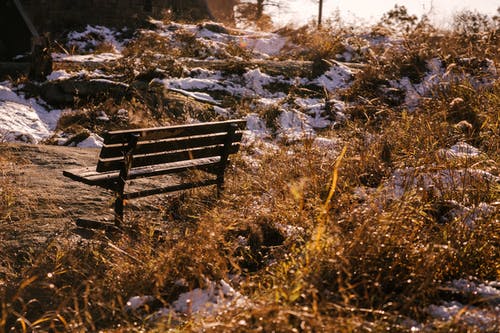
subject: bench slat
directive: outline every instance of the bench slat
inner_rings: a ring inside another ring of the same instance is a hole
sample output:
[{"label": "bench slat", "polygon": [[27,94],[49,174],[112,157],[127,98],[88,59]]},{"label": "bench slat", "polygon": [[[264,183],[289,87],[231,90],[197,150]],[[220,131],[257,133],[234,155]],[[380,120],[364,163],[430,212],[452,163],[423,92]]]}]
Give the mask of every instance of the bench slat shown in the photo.
[{"label": "bench slat", "polygon": [[[210,173],[215,172],[220,168],[220,159],[216,157],[203,159],[186,161],[182,162],[144,167],[132,169],[129,175],[129,179],[136,179],[182,172],[190,170],[199,169]],[[93,168],[81,168],[77,169],[67,170],[63,171],[63,175],[77,181],[82,182],[88,185],[100,186],[106,188],[111,188],[114,182],[119,178],[119,171],[107,172],[104,173],[95,171]]]},{"label": "bench slat", "polygon": [[136,129],[120,131],[112,131],[104,134],[104,145],[112,144],[127,143],[129,139],[130,135],[139,134],[139,141],[150,141],[166,139],[176,137],[180,137],[200,135],[205,135],[217,133],[226,132],[231,124],[235,124],[239,130],[243,130],[246,125],[246,120],[232,120],[228,121],[205,123],[184,125],[156,128],[152,128]]},{"label": "bench slat", "polygon": [[[195,137],[189,137],[178,139],[170,139],[159,141],[147,141],[139,142],[133,152],[134,155],[152,154],[163,152],[167,152],[179,150],[185,150],[189,149],[221,145],[225,144],[227,133],[217,134],[209,136]],[[123,151],[126,145],[122,144],[116,144],[114,145],[108,145],[103,147],[99,157],[100,159],[117,158],[122,158],[124,154]],[[240,142],[242,138],[242,132],[235,133],[233,142]]]},{"label": "bench slat", "polygon": [[[164,154],[144,155],[133,155],[132,170],[135,168],[151,165],[155,165],[168,163],[193,160],[220,156],[222,147],[219,147],[215,147],[201,148],[189,150],[181,151],[168,152]],[[114,158],[110,159],[100,159],[97,165],[96,172],[105,172],[119,170],[122,168],[124,162],[124,158]],[[236,153],[239,149],[239,144],[233,144],[229,150],[230,155]]]}]

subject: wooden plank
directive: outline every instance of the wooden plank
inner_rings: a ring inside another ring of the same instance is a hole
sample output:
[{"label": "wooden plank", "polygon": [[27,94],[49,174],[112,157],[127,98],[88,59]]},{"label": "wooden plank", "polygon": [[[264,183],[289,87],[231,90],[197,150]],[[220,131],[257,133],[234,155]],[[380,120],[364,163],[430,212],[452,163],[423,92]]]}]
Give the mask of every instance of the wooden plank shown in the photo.
[{"label": "wooden plank", "polygon": [[[151,155],[134,155],[132,163],[132,168],[176,162],[193,160],[219,156],[221,155],[221,147],[213,147],[203,148],[181,151],[177,151]],[[100,159],[97,166],[96,171],[103,172],[118,170],[123,167],[123,158],[114,158],[110,159]],[[233,154],[239,151],[239,144],[233,144],[229,150],[229,154]]]},{"label": "wooden plank", "polygon": [[[144,141],[139,143],[133,151],[134,155],[154,154],[156,153],[197,148],[220,145],[224,145],[227,134],[223,134],[218,134],[206,136],[201,136],[169,139],[157,141]],[[112,145],[107,145],[102,148],[99,158],[103,159],[123,157],[124,153],[123,152],[126,146],[122,144],[116,144]],[[242,132],[236,134],[234,138],[234,142],[240,142],[242,138]]]},{"label": "wooden plank", "polygon": [[127,143],[130,135],[137,134],[139,135],[139,141],[150,141],[166,139],[170,138],[188,136],[203,135],[226,132],[230,124],[236,124],[241,131],[246,127],[246,120],[232,120],[228,121],[195,124],[172,126],[167,127],[151,128],[135,129],[119,131],[112,131],[104,134],[104,145],[122,143]]},{"label": "wooden plank", "polygon": [[[220,159],[216,157],[217,158],[210,158],[173,163],[160,165],[149,166],[132,169],[129,175],[129,179],[134,179],[150,177],[182,172],[185,171],[197,169],[212,173],[216,173],[220,166]],[[81,168],[77,169],[67,170],[63,171],[63,175],[74,180],[90,185],[99,186],[107,188],[120,176],[118,171],[104,173],[95,171],[95,168]]]}]

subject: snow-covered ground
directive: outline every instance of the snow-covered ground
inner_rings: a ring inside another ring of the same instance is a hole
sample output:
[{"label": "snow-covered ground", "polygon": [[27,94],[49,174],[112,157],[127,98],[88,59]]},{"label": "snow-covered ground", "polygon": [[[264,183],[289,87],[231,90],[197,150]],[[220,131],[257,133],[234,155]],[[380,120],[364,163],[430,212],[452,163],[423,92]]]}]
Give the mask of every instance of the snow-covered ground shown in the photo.
[{"label": "snow-covered ground", "polygon": [[[335,61],[329,69],[317,78],[273,76],[264,72],[259,68],[249,68],[242,75],[225,73],[221,71],[202,68],[185,68],[182,77],[168,77],[154,80],[166,88],[218,107],[222,103],[216,96],[223,94],[239,98],[252,99],[254,107],[274,105],[280,107],[280,114],[277,120],[276,136],[283,139],[297,139],[305,136],[310,137],[315,135],[315,129],[327,128],[346,120],[345,110],[347,106],[344,102],[319,98],[304,98],[292,96],[270,87],[278,85],[299,86],[315,86],[333,95],[336,90],[349,87],[355,75],[359,70]],[[286,48],[294,47],[287,38],[275,33],[266,33],[242,30],[230,30],[214,23],[199,25],[171,23],[165,24],[160,21],[152,21],[157,30],[139,32],[160,36],[175,47],[177,42],[175,38],[176,34],[183,33],[193,35],[205,51],[199,56],[207,61],[228,57],[239,60],[226,52],[229,45],[237,45],[248,50],[255,59],[266,59],[279,54]],[[27,100],[16,89],[6,82],[0,84],[0,130],[3,141],[21,141],[38,142],[53,135],[60,111],[33,99]],[[57,62],[95,63],[116,62],[123,58],[122,51],[130,40],[121,38],[123,31],[116,31],[103,27],[88,26],[85,31],[69,33],[67,47],[87,54],[71,55],[60,53],[53,53],[53,59]],[[390,89],[397,89],[405,92],[405,106],[411,110],[416,107],[420,102],[436,84],[443,84],[466,78],[475,86],[489,84],[499,77],[495,66],[491,61],[483,70],[480,81],[463,73],[455,73],[452,68],[445,68],[440,60],[434,58],[427,63],[428,72],[420,83],[416,84],[406,77],[390,82]],[[113,80],[113,76],[106,76],[99,70],[88,71],[80,69],[74,72],[63,70],[56,70],[46,78],[50,81],[63,80],[71,78],[96,78]],[[380,44],[380,39],[366,39],[363,47],[352,47],[348,38],[344,43],[345,53],[337,55],[339,59],[354,59],[367,52],[371,45]],[[400,47],[398,39],[393,41],[387,38],[382,41],[386,47]],[[95,49],[104,42],[107,46],[107,53],[94,53]],[[231,118],[232,110],[217,108],[216,112]],[[181,65],[193,59],[177,59]],[[260,132],[267,130],[259,127]]]},{"label": "snow-covered ground", "polygon": [[[346,117],[342,113],[345,106],[339,101],[334,101],[336,115],[332,116],[326,112],[327,101],[323,98],[297,99],[293,102],[285,101],[288,97],[284,92],[271,92],[267,86],[275,84],[285,84],[291,86],[298,83],[305,85],[314,85],[330,91],[348,87],[355,72],[349,67],[339,64],[335,64],[322,75],[315,79],[299,78],[288,78],[281,76],[272,76],[263,72],[258,68],[250,68],[242,75],[228,75],[219,71],[200,68],[186,68],[184,77],[171,77],[155,80],[167,89],[178,92],[202,102],[219,105],[220,101],[210,95],[213,91],[241,98],[252,98],[255,105],[281,105],[282,113],[278,119],[278,137],[286,139],[294,139],[314,135],[314,128],[324,128]],[[4,141],[40,142],[54,134],[54,130],[61,112],[34,100],[26,101],[17,90],[5,82],[0,84],[3,93],[0,97],[0,129]],[[226,49],[231,42],[249,50],[256,59],[266,59],[279,53],[288,42],[287,38],[274,33],[267,33],[239,30],[231,33],[222,28],[222,32],[214,32],[208,28],[195,25],[171,23],[167,25],[159,21],[152,21],[157,27],[155,33],[173,42],[175,33],[181,31],[192,34],[208,49],[205,59],[209,60],[219,56],[228,57]],[[71,55],[60,53],[53,53],[54,62],[104,63],[111,61],[119,61],[123,56],[122,51],[127,40],[119,41],[120,32],[114,31],[104,27],[88,27],[84,32],[70,33],[67,47],[89,54]],[[98,70],[92,72],[85,70],[70,72],[63,70],[56,70],[47,77],[48,81],[66,80],[70,78],[103,78],[103,73]],[[110,53],[91,53],[100,43],[105,42],[113,52]],[[231,116],[231,110],[217,108],[216,113]],[[63,144],[65,140],[57,140]]]},{"label": "snow-covered ground", "polygon": [[42,101],[31,98],[27,99],[22,94],[18,94],[9,82],[0,82],[0,141],[17,141],[31,143],[37,143],[51,136],[56,127],[59,118],[61,114],[61,110],[51,108],[45,105]]}]

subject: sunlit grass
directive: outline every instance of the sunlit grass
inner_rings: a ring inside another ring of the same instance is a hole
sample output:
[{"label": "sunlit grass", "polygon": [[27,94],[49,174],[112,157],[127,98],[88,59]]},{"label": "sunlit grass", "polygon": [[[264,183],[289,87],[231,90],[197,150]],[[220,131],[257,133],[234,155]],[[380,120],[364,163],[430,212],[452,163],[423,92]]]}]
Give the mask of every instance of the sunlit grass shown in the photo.
[{"label": "sunlit grass", "polygon": [[[375,47],[355,60],[364,63],[352,86],[334,95],[350,103],[347,122],[334,130],[324,130],[319,135],[342,141],[336,148],[319,147],[311,137],[297,142],[256,143],[243,147],[228,170],[225,192],[220,199],[214,199],[214,189],[198,189],[164,199],[160,214],[162,233],[139,212],[131,217],[124,233],[112,235],[97,232],[92,240],[77,238],[68,231],[38,254],[15,263],[16,253],[1,253],[13,264],[0,272],[0,331],[145,331],[160,332],[169,330],[230,332],[251,331],[407,331],[420,322],[435,331],[474,331],[477,327],[468,326],[458,320],[450,323],[433,322],[426,309],[439,298],[445,282],[470,276],[483,281],[499,281],[499,207],[500,187],[498,180],[500,155],[500,91],[499,84],[475,84],[487,59],[498,66],[498,54],[494,51],[498,30],[484,31],[471,35],[451,31],[441,34],[427,26],[412,21],[399,47],[387,50]],[[245,308],[227,308],[223,314],[213,313],[202,318],[188,314],[173,319],[149,320],[157,309],[170,306],[180,294],[231,277],[235,288],[250,300]],[[197,55],[199,43],[191,34],[179,33],[180,49],[169,49],[163,39],[144,35],[125,49],[127,80],[133,81],[132,60],[137,58],[143,73],[157,66],[166,66],[176,75],[183,71],[171,58]],[[317,32],[300,29],[292,39],[304,49],[297,56],[319,65],[345,49],[337,27]],[[389,81],[408,77],[413,84],[419,84],[427,72],[427,61],[438,58],[456,78],[433,87],[413,109],[405,104],[400,91],[388,90]],[[142,123],[155,125],[161,121],[180,122],[183,118],[153,108],[140,98],[121,103],[135,110]],[[241,115],[256,111],[273,133],[277,130],[280,106],[253,108],[247,100],[228,99]],[[16,186],[0,177],[0,221],[7,224],[15,200]],[[62,119],[59,126],[68,127],[77,121],[90,122],[94,111],[102,107],[115,111],[121,106],[107,100],[80,113]],[[442,151],[460,142],[469,144],[482,151],[478,156],[450,160]],[[127,299],[140,295],[150,295],[155,300],[136,311],[126,310]],[[248,57],[236,44],[230,46],[227,54]],[[2,173],[12,162],[8,156],[0,156]],[[488,206],[490,210],[469,221],[478,208]],[[478,177],[477,169],[494,177]],[[156,57],[145,48],[162,54],[166,58]]]}]

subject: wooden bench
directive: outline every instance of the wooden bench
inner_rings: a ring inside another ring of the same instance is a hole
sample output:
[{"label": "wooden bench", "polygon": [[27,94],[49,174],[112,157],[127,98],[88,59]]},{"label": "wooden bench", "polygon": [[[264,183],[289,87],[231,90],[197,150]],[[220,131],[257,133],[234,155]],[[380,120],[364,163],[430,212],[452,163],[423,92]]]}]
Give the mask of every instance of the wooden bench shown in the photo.
[{"label": "wooden bench", "polygon": [[[103,146],[100,153],[96,168],[90,167],[63,171],[63,175],[77,181],[90,185],[98,186],[115,192],[116,196],[114,211],[115,219],[113,227],[120,228],[123,222],[124,200],[211,185],[217,185],[217,195],[222,190],[224,181],[224,174],[229,155],[236,153],[239,149],[243,131],[246,125],[246,120],[229,120],[231,121],[214,122],[155,128],[149,128],[113,131],[105,133]],[[190,170],[202,170],[204,177],[182,178],[181,183],[164,185],[157,187],[126,193],[126,185],[129,180],[171,174],[179,174]],[[99,228],[99,222],[91,223],[87,220],[84,226]]]}]

